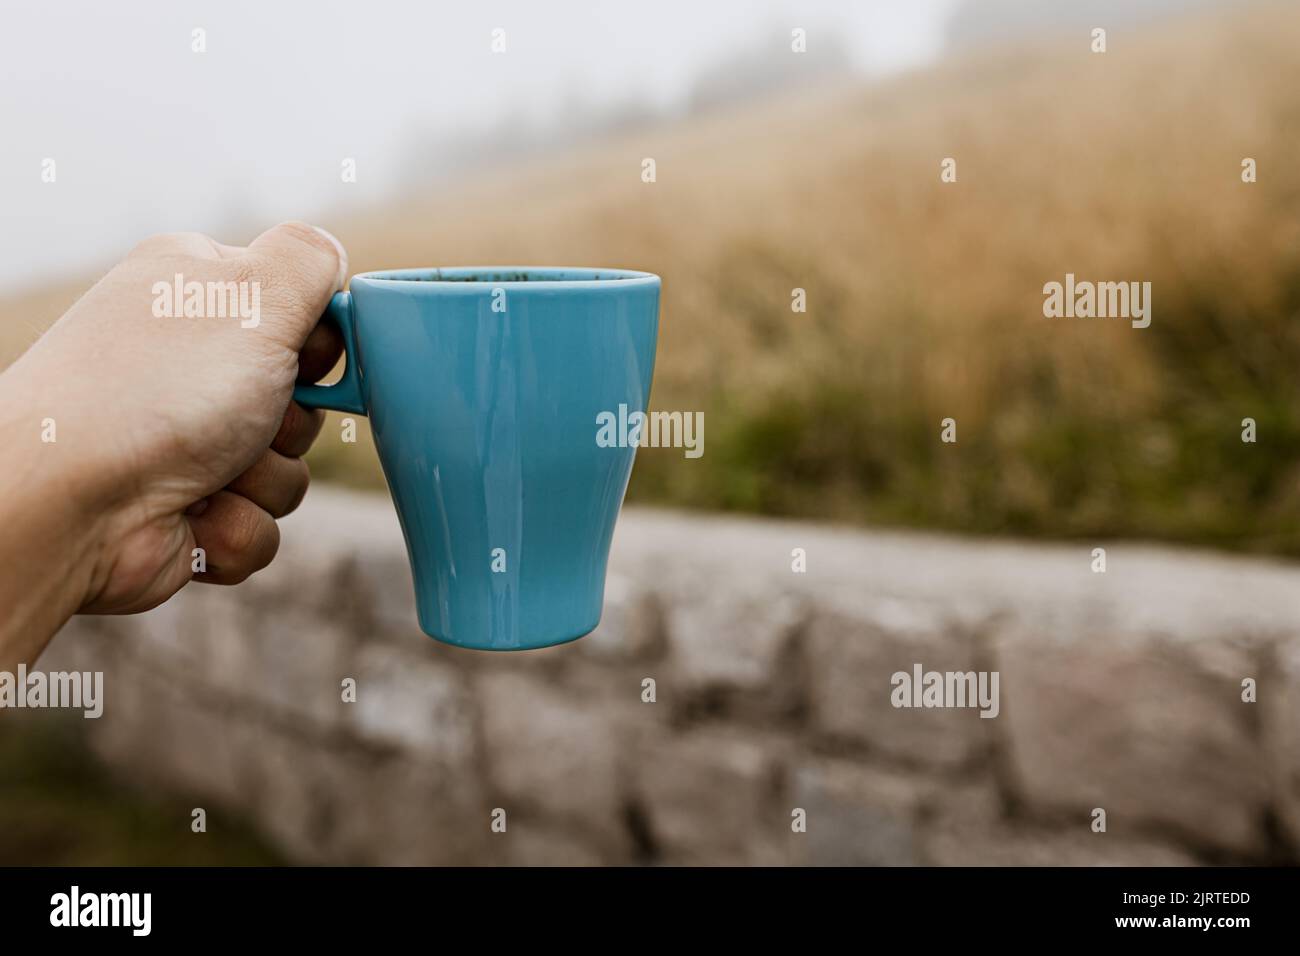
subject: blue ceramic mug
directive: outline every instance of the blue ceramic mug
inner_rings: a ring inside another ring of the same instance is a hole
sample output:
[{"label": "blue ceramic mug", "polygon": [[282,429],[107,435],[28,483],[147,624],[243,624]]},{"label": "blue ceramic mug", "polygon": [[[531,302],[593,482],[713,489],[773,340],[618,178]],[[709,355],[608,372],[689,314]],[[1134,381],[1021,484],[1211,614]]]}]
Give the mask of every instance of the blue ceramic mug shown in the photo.
[{"label": "blue ceramic mug", "polygon": [[592,631],[600,620],[609,546],[633,463],[635,446],[602,447],[597,443],[598,415],[647,410],[656,350],[660,279],[653,274],[613,269],[464,267],[376,272],[355,276],[348,291],[336,294],[323,317],[340,328],[346,347],[346,372],[335,385],[299,385],[293,396],[303,406],[366,414],[403,531],[413,574],[419,622],[423,632],[447,643],[479,649],[530,649],[566,642]]}]

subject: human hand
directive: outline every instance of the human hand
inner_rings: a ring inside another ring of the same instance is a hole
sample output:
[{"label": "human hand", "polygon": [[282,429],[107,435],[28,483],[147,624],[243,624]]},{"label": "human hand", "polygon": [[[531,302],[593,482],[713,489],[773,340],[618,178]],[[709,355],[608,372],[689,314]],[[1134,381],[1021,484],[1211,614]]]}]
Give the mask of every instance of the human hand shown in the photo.
[{"label": "human hand", "polygon": [[[0,377],[0,436],[17,460],[0,475],[0,513],[11,532],[0,546],[0,662],[33,659],[72,612],[123,613],[147,610],[165,601],[190,580],[233,585],[270,562],[280,542],[275,520],[296,508],[308,486],[308,468],[301,458],[323,425],[323,412],[305,410],[290,400],[295,380],[314,381],[335,364],[342,350],[338,333],[315,322],[346,277],[346,255],[335,239],[309,225],[291,222],[267,231],[246,248],[222,245],[198,234],[159,235],[141,243],[70,309],[32,349]],[[185,301],[166,302],[178,275],[183,283],[202,283],[202,316],[185,316]],[[240,315],[216,317],[225,302],[246,307]],[[203,548],[206,571],[194,573],[194,548]]]}]

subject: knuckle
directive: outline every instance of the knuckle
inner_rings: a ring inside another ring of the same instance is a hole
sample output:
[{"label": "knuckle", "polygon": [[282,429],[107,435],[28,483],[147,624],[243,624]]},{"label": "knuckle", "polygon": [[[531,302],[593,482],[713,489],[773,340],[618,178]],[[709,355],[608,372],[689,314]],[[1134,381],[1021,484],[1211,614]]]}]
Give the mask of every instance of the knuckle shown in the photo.
[{"label": "knuckle", "polygon": [[276,470],[276,464],[273,453],[264,452],[260,458],[232,483],[231,488],[242,494],[249,493],[273,483]]},{"label": "knuckle", "polygon": [[305,264],[303,259],[304,253],[309,261],[314,260],[312,268],[321,267],[328,263],[330,272],[340,265],[340,253],[334,242],[313,225],[300,221],[289,221],[276,226],[273,231],[279,240],[271,247],[271,255],[290,271],[300,272]]},{"label": "knuckle", "polygon": [[258,276],[261,286],[261,300],[263,307],[276,311],[288,312],[302,308],[314,298],[314,289],[310,280],[290,264],[276,259],[264,260]]},{"label": "knuckle", "polygon": [[234,258],[222,260],[217,264],[222,281],[234,282],[251,286],[256,283],[260,287],[265,286],[265,275],[260,263],[251,257],[242,256]]},{"label": "knuckle", "polygon": [[260,548],[260,539],[263,534],[263,524],[260,510],[253,506],[234,508],[223,526],[223,537],[226,548],[235,556],[241,565]]},{"label": "knuckle", "polygon": [[140,240],[129,252],[127,258],[137,258],[157,255],[161,252],[175,250],[178,246],[178,234],[170,233],[152,235]]},{"label": "knuckle", "polygon": [[279,224],[276,229],[286,236],[311,245],[334,256],[334,250],[332,244],[313,226],[305,222],[297,220],[292,220]]},{"label": "knuckle", "polygon": [[128,254],[128,258],[157,257],[173,257],[193,255],[196,250],[213,249],[212,240],[205,235],[195,232],[172,232],[156,234],[145,238],[135,245]]}]

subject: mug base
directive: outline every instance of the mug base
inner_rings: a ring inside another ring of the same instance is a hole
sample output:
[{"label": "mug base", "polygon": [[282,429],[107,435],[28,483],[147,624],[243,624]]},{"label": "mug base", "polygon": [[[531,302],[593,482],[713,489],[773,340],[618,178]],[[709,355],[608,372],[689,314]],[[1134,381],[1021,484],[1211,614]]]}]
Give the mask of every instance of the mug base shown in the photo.
[{"label": "mug base", "polygon": [[486,644],[478,642],[459,640],[447,636],[421,625],[421,630],[428,636],[442,643],[461,648],[473,650],[493,652],[503,652],[537,650],[562,645],[580,639],[595,630],[599,623],[599,619],[590,625],[568,635],[552,638],[547,638],[510,645]]}]

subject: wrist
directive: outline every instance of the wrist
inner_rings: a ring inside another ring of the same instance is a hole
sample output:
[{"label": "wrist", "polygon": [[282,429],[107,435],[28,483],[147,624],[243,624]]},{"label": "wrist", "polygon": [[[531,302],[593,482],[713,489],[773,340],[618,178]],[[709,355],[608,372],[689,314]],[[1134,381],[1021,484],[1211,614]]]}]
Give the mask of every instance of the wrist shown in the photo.
[{"label": "wrist", "polygon": [[0,518],[4,527],[0,545],[0,671],[19,661],[33,662],[49,639],[87,600],[103,550],[104,531],[112,493],[98,477],[87,436],[76,427],[76,416],[54,396],[46,403],[28,384],[23,369],[15,368],[0,377],[0,447],[6,448],[8,462],[0,472]]}]

